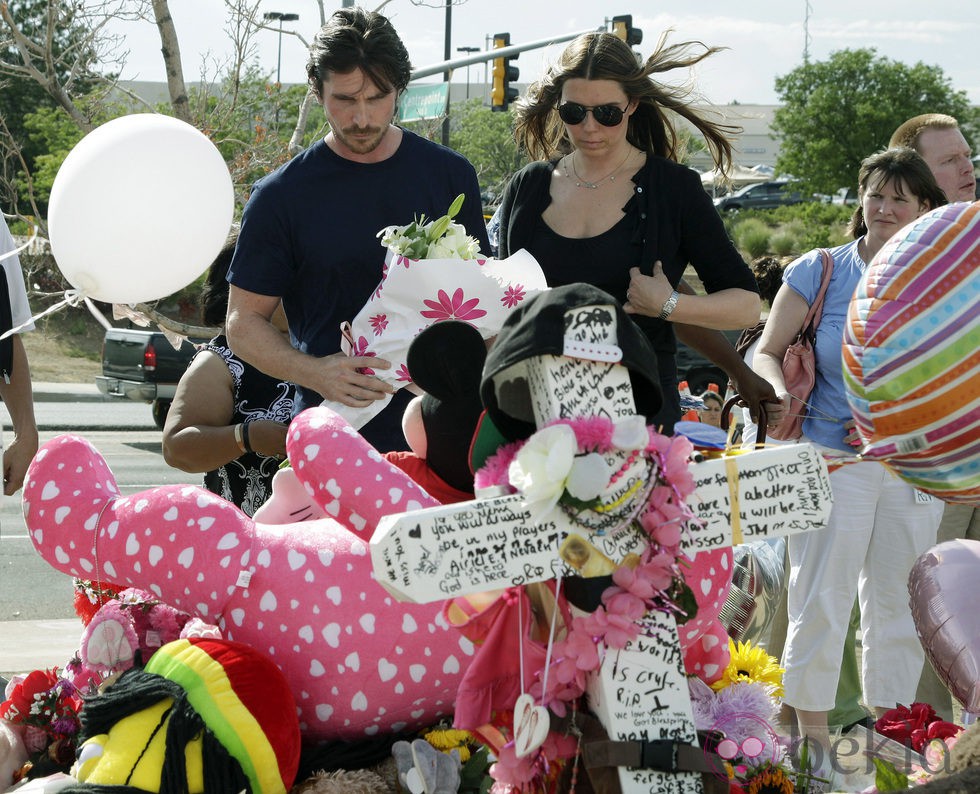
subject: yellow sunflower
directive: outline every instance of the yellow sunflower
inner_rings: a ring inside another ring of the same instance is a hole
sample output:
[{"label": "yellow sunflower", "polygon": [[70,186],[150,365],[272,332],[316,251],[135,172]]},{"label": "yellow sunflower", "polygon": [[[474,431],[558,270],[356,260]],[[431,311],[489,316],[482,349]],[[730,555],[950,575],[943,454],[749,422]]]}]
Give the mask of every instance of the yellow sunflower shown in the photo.
[{"label": "yellow sunflower", "polygon": [[475,743],[474,737],[468,731],[452,729],[436,729],[424,734],[423,738],[436,749],[448,754],[453,749],[457,749],[460,754],[460,759],[463,764],[471,757],[471,745]]},{"label": "yellow sunflower", "polygon": [[710,685],[716,692],[738,682],[758,682],[772,686],[774,695],[780,698],[783,694],[782,679],[785,670],[779,667],[777,660],[761,648],[755,647],[750,643],[735,642],[729,639],[730,660],[720,679]]},{"label": "yellow sunflower", "polygon": [[744,790],[749,794],[793,794],[795,788],[793,783],[786,774],[783,769],[777,766],[768,765],[750,778]]}]

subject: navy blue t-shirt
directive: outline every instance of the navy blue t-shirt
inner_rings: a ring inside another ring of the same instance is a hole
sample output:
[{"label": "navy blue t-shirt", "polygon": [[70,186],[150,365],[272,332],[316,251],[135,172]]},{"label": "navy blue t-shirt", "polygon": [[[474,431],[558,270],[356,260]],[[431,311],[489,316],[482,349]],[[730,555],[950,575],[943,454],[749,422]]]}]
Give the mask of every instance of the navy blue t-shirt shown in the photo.
[{"label": "navy blue t-shirt", "polygon": [[[282,297],[293,347],[317,357],[340,351],[340,324],[353,319],[381,281],[385,250],[376,235],[386,226],[407,224],[423,213],[429,220],[441,216],[460,192],[467,195],[457,219],[480,242],[482,252],[490,252],[475,169],[463,156],[404,129],[401,143],[392,157],[377,163],[355,163],[332,152],[322,139],[271,174],[258,181],[245,208],[236,250],[228,275],[230,284],[258,294]],[[360,431],[381,450],[408,448],[399,427],[404,400],[395,401]],[[298,410],[319,403],[323,397],[302,387]]]}]

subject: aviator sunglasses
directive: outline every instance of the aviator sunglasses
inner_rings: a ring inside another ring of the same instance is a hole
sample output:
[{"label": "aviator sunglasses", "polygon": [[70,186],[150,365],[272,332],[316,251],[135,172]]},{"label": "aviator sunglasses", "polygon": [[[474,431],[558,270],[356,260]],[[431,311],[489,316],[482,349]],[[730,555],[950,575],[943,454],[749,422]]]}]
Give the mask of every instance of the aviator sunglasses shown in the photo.
[{"label": "aviator sunglasses", "polygon": [[614,104],[606,104],[592,107],[588,107],[575,102],[567,101],[557,106],[558,115],[565,124],[576,125],[581,123],[585,120],[587,112],[591,110],[594,120],[603,126],[612,127],[619,125],[622,121],[625,111]]}]

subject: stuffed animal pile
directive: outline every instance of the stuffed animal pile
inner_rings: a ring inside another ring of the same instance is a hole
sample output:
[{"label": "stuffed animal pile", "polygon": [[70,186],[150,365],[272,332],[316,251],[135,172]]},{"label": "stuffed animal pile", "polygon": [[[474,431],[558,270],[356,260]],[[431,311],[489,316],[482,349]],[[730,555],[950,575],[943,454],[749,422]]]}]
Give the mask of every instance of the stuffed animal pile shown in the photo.
[{"label": "stuffed animal pile", "polygon": [[327,408],[308,409],[291,424],[287,441],[290,459],[306,498],[316,503],[322,518],[285,524],[267,524],[249,518],[236,507],[200,487],[174,484],[123,497],[105,460],[87,440],[73,435],[58,436],[41,447],[27,474],[24,491],[25,520],[36,550],[54,567],[70,575],[141,588],[171,607],[218,627],[225,638],[248,644],[269,656],[283,672],[298,706],[301,729],[306,740],[355,739],[427,726],[452,713],[456,689],[474,651],[470,642],[447,627],[439,605],[409,605],[396,602],[374,581],[367,543],[380,516],[438,504],[406,475],[390,464],[341,418]]}]

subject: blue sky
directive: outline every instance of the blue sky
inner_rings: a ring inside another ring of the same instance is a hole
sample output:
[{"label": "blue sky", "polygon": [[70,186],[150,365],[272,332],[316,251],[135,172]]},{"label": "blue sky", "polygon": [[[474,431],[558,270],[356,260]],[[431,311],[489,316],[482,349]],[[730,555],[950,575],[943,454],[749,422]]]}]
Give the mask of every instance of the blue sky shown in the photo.
[{"label": "blue sky", "polygon": [[[515,44],[596,28],[615,15],[632,13],[634,24],[645,32],[639,52],[649,56],[662,30],[673,27],[672,41],[692,39],[730,48],[703,63],[693,76],[701,94],[711,103],[775,104],[774,79],[803,62],[804,22],[808,6],[809,57],[813,60],[825,60],[833,50],[874,46],[880,55],[911,64],[918,61],[940,67],[958,89],[966,91],[971,103],[980,105],[980,6],[973,0],[955,0],[939,3],[904,0],[849,2],[842,0],[708,0],[669,4],[646,0],[468,0],[452,8],[451,50],[464,46],[486,47],[487,37],[507,31]],[[229,48],[223,33],[225,6],[220,0],[169,0],[180,43],[186,79],[196,79],[204,56],[212,66],[226,58]],[[414,66],[419,68],[443,61],[446,13],[442,1],[389,0],[383,8],[405,40]],[[124,79],[164,80],[158,34],[149,23],[118,24],[116,29],[126,34],[129,57]],[[319,8],[315,0],[264,0],[261,10],[300,14],[300,20],[283,28],[296,30],[308,41],[319,24]],[[286,34],[282,41],[282,82],[299,82],[305,78],[306,48],[297,37]],[[517,62],[522,83],[536,78],[558,50],[553,48],[522,53]],[[273,75],[276,67],[277,32],[265,31],[256,36],[258,61]],[[472,66],[469,73],[474,84],[483,78],[483,66]],[[466,69],[460,68],[452,79],[464,83]],[[340,4],[326,4],[328,14]]]}]

